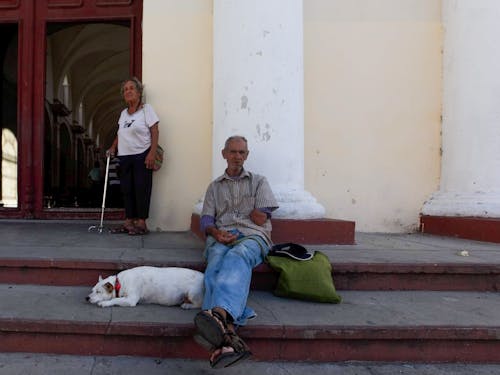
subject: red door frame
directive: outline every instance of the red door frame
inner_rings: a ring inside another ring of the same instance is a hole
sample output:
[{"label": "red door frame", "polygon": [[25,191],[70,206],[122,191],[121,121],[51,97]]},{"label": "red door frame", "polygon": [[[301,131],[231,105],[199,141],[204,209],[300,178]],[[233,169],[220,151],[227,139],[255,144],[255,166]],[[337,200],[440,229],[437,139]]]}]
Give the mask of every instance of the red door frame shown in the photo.
[{"label": "red door frame", "polygon": [[142,0],[0,0],[0,22],[17,22],[19,27],[18,88],[18,139],[20,145],[18,159],[18,209],[0,209],[0,217],[27,218],[69,218],[96,217],[96,213],[47,211],[43,209],[43,153],[44,121],[46,28],[48,22],[73,22],[128,21],[130,25],[130,73],[141,78],[142,66]]},{"label": "red door frame", "polygon": [[5,0],[0,3],[0,23],[15,23],[18,27],[18,45],[17,94],[17,123],[18,153],[18,208],[1,208],[0,217],[28,218],[33,216],[32,202],[33,198],[33,185],[31,163],[33,157],[31,144],[32,140],[32,120],[33,116],[32,93],[33,72],[34,40],[33,36],[34,30],[34,0]]}]

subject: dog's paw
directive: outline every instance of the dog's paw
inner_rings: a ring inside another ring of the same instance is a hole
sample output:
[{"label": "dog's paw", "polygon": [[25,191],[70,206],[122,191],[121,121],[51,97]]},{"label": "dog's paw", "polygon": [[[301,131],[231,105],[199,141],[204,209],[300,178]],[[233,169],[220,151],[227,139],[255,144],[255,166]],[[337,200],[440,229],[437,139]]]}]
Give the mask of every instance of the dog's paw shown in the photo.
[{"label": "dog's paw", "polygon": [[110,302],[111,301],[99,301],[97,304],[98,306],[103,307],[108,307],[112,305]]}]

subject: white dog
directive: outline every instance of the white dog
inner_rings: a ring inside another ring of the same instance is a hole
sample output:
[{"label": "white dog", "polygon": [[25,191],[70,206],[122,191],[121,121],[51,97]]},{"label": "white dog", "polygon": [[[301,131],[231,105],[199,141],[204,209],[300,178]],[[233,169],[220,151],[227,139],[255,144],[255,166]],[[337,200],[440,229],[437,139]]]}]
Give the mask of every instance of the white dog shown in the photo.
[{"label": "white dog", "polygon": [[99,275],[99,280],[86,299],[91,303],[104,307],[115,306],[136,306],[138,302],[159,304],[170,306],[179,305],[184,309],[200,308],[202,304],[204,288],[203,273],[191,269],[174,267],[163,268],[146,266],[141,266],[123,271],[115,275],[103,279]]}]

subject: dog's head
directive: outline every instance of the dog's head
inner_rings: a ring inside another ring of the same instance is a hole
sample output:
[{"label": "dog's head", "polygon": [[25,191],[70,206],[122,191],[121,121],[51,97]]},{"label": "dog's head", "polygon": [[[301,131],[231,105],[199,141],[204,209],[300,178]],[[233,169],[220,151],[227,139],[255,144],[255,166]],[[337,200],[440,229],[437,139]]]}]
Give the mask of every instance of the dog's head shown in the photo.
[{"label": "dog's head", "polygon": [[85,299],[91,303],[95,304],[102,301],[109,300],[115,297],[115,288],[116,276],[110,276],[104,279],[100,275],[97,283],[92,289],[91,293]]}]

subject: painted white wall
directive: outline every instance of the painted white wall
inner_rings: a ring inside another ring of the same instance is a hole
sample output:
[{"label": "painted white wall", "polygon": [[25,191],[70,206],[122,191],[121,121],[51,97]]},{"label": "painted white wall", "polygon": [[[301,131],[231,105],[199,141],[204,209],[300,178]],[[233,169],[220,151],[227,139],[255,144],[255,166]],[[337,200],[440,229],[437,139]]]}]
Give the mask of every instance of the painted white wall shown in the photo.
[{"label": "painted white wall", "polygon": [[417,229],[422,204],[439,185],[440,168],[441,62],[442,31],[440,21],[441,2],[437,0],[305,0],[304,4],[305,54],[305,186],[327,209],[327,217],[354,220],[358,231],[377,232],[405,232]]},{"label": "painted white wall", "polygon": [[444,46],[443,135],[442,183],[440,188],[424,206],[423,213],[428,215],[455,216],[500,217],[500,126],[500,112],[498,103],[500,99],[500,77],[497,70],[500,65],[500,51],[497,47],[500,41],[500,2],[496,0],[478,0],[473,2],[465,0],[443,0]]},{"label": "painted white wall", "polygon": [[205,0],[144,0],[143,29],[143,80],[146,86],[146,101],[152,104],[160,119],[160,144],[166,149],[166,159],[161,170],[154,173],[153,188],[149,225],[150,229],[173,230],[185,230],[189,228],[193,205],[204,192],[211,177],[212,95],[212,2]]},{"label": "painted white wall", "polygon": [[[304,0],[304,6],[305,167],[304,182],[306,190],[310,191],[327,210],[327,217],[354,220],[358,231],[402,232],[416,229],[423,202],[438,188],[440,168],[441,56],[442,39],[441,0]],[[143,74],[148,100],[160,115],[160,143],[167,148],[167,160],[162,170],[155,174],[151,210],[150,227],[166,230],[184,230],[188,228],[193,205],[203,194],[208,183],[212,178],[212,162],[221,152],[212,145],[212,0],[144,0]],[[233,101],[241,107],[243,92]]]}]

